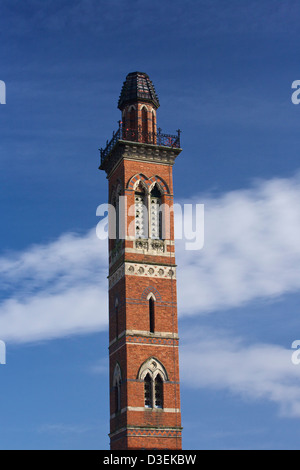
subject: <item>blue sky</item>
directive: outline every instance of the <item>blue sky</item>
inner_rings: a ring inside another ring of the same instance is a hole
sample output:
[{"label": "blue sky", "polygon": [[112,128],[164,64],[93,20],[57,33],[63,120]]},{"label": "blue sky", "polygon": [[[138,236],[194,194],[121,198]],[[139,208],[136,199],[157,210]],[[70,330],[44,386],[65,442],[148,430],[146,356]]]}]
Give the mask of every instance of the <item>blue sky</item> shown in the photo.
[{"label": "blue sky", "polygon": [[124,1],[2,0],[0,7],[0,78],[7,86],[7,105],[0,105],[0,212],[2,217],[0,255],[0,338],[7,343],[7,365],[1,365],[0,444],[1,449],[108,449],[109,416],[108,407],[107,263],[106,242],[99,241],[95,234],[97,206],[107,201],[107,181],[104,173],[98,171],[99,149],[116,129],[120,115],[116,105],[126,73],[138,70],[148,73],[154,84],[161,103],[157,121],[166,133],[181,128],[183,150],[174,167],[174,185],[177,202],[205,203],[205,246],[200,252],[187,252],[182,243],[177,242],[179,320],[180,324],[183,440],[184,449],[297,449],[300,414],[300,367],[291,363],[291,342],[300,338],[299,313],[300,287],[300,219],[299,108],[291,103],[292,82],[299,79],[299,35],[300,5],[296,0],[224,1],[219,0],[177,1]]}]

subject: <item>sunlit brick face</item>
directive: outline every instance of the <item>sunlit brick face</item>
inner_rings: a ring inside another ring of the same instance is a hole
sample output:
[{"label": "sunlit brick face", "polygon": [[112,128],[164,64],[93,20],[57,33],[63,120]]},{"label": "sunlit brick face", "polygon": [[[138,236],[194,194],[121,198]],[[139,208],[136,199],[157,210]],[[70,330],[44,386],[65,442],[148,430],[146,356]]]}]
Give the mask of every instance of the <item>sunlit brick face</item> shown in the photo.
[{"label": "sunlit brick face", "polygon": [[152,83],[147,74],[137,72],[127,75],[120,95],[119,106],[122,113],[122,126],[120,130],[120,139],[110,152],[102,168],[107,172],[110,191],[114,196],[116,209],[118,192],[127,197],[127,203],[135,209],[127,219],[127,224],[133,223],[134,234],[127,235],[117,243],[109,244],[110,255],[109,280],[109,352],[110,374],[110,445],[112,450],[133,449],[181,449],[181,429],[178,336],[176,274],[173,218],[167,238],[163,236],[161,207],[163,203],[171,207],[173,203],[173,187],[172,166],[181,149],[175,149],[170,146],[157,144],[156,112],[159,102]]}]

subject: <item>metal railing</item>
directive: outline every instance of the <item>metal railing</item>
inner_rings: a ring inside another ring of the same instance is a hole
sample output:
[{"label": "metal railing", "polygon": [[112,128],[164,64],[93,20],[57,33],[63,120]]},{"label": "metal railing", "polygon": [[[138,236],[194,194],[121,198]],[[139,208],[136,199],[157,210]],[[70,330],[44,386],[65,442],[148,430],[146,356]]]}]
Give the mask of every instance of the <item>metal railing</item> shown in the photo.
[{"label": "metal railing", "polygon": [[134,129],[127,128],[123,127],[121,121],[119,121],[119,129],[115,132],[113,132],[113,135],[110,141],[106,140],[106,147],[100,149],[101,165],[110,153],[115,144],[120,140],[130,141],[151,144],[173,148],[180,148],[180,135],[181,131],[177,129],[177,135],[166,134],[162,132],[161,128],[157,128],[157,132],[148,132],[143,130],[142,126],[138,126]]}]

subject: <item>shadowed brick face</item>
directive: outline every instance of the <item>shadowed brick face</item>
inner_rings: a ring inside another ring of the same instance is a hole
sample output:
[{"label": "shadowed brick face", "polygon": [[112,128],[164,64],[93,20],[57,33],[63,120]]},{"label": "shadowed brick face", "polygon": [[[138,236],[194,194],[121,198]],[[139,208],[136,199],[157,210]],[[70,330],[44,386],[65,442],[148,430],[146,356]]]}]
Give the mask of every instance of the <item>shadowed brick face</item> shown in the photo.
[{"label": "shadowed brick face", "polygon": [[[177,306],[173,218],[171,213],[169,239],[152,239],[148,237],[140,239],[127,235],[125,239],[109,240],[109,352],[110,374],[110,444],[112,450],[133,449],[181,449],[181,430]],[[99,168],[106,171],[109,183],[109,202],[116,205],[119,196],[127,196],[127,207],[135,205],[135,193],[142,187],[149,204],[152,189],[156,187],[160,193],[160,203],[171,206],[173,202],[172,166],[181,149],[157,145],[152,141],[119,140]],[[119,102],[123,121],[130,124],[132,130],[134,125],[149,129],[156,120],[156,112],[159,102],[151,81],[146,74],[136,72],[128,75],[124,83]],[[149,397],[150,403],[146,399],[146,376],[151,378]],[[127,218],[127,227],[131,223],[135,224],[135,213],[130,213]]]}]

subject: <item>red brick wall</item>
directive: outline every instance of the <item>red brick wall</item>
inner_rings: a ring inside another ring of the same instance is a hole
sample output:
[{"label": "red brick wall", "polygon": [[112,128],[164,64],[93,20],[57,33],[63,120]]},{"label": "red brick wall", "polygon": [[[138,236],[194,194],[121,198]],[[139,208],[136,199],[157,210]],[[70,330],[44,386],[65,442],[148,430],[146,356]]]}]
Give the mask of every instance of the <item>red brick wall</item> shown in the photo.
[{"label": "red brick wall", "polygon": [[[110,379],[111,401],[111,449],[181,449],[181,425],[180,412],[174,410],[180,410],[177,309],[176,292],[176,280],[172,279],[126,275],[110,289],[109,298]],[[147,177],[158,176],[163,179],[169,189],[171,197],[164,197],[163,202],[171,204],[173,199],[172,169],[171,165],[127,160],[123,160],[109,178],[109,195],[119,182],[124,190],[132,177],[137,174],[142,174]],[[144,382],[138,378],[139,369],[150,356],[155,358],[165,367],[168,377],[163,386],[163,409],[144,409]],[[126,253],[116,259],[110,270],[111,275],[123,262],[139,262],[145,264],[168,265],[173,266],[175,262],[174,257],[134,253]],[[121,410],[116,413],[115,406],[115,391],[113,387],[113,375],[117,362],[120,366],[122,375],[121,396]],[[149,302],[142,293],[150,287],[156,292],[155,313],[155,332],[150,334],[149,317]],[[134,190],[127,190],[128,204],[134,204]],[[116,314],[115,301],[118,297],[118,338],[116,338]],[[126,241],[126,246],[133,247],[133,241]],[[172,217],[171,224],[172,230],[170,239],[174,239]],[[171,246],[167,249],[172,253],[175,247]],[[136,332],[126,336],[127,330]],[[127,407],[139,408],[137,410],[126,409]],[[135,219],[128,217],[128,223]],[[110,242],[110,250],[115,245]],[[169,334],[161,336],[161,332]]]}]

